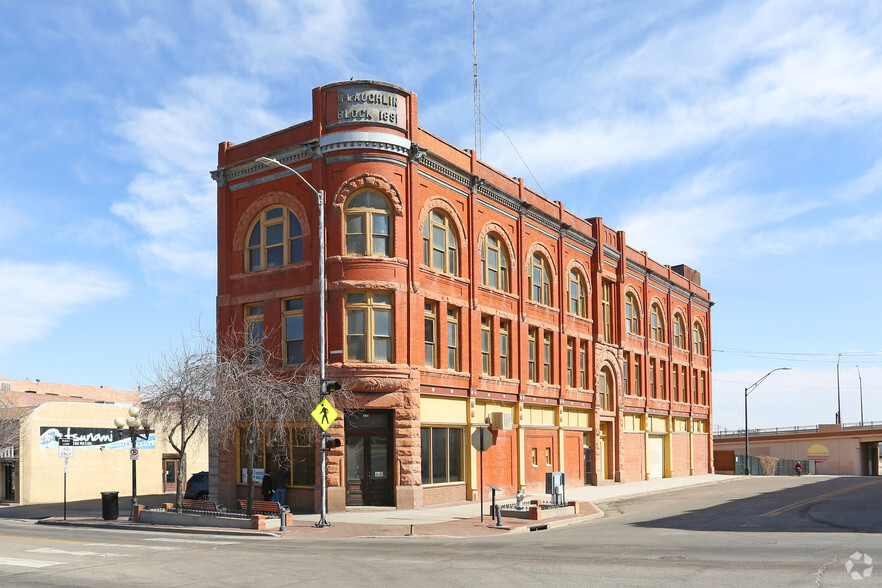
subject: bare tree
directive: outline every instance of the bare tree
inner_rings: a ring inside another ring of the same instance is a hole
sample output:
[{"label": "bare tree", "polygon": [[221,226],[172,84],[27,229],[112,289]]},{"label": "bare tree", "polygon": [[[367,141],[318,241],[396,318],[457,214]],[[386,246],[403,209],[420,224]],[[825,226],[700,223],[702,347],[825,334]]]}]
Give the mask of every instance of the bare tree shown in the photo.
[{"label": "bare tree", "polygon": [[175,510],[181,511],[184,492],[184,484],[187,479],[187,449],[200,431],[206,433],[215,379],[215,352],[207,340],[198,333],[194,337],[182,339],[181,345],[153,359],[139,373],[144,408],[150,420],[168,431],[168,440],[180,457],[180,462],[176,486]]},{"label": "bare tree", "polygon": [[0,452],[5,452],[10,450],[14,453],[19,444],[20,430],[20,419],[23,412],[21,409],[16,409],[13,404],[1,390],[0,393]]},{"label": "bare tree", "polygon": [[[222,444],[230,444],[239,430],[239,442],[244,445],[246,459],[247,515],[253,514],[255,454],[264,442],[288,448],[293,438],[308,446],[315,443],[317,430],[310,415],[319,400],[320,382],[318,364],[314,362],[282,367],[283,362],[271,345],[264,345],[264,341],[274,340],[270,333],[253,334],[234,327],[218,334],[214,395],[212,404],[211,431]],[[341,410],[351,403],[351,394],[345,389],[334,395]],[[278,455],[279,465],[285,465],[290,458],[287,449]],[[291,426],[298,423],[306,426]]]}]

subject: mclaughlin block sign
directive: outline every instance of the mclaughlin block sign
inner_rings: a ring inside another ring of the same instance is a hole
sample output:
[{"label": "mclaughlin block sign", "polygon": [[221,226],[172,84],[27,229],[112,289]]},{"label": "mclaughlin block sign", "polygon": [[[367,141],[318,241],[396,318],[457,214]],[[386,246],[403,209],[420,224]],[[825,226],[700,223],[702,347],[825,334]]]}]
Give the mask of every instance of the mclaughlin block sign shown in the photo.
[{"label": "mclaughlin block sign", "polygon": [[[90,448],[131,448],[131,441],[125,429],[121,432],[114,428],[68,427],[57,426],[59,427],[40,427],[40,449],[56,449],[59,445],[59,440],[63,439],[71,442],[64,445],[68,446]],[[137,448],[156,449],[156,442],[155,433],[151,431],[147,439],[137,439]]]},{"label": "mclaughlin block sign", "polygon": [[[336,120],[329,120],[329,124],[381,124],[394,126],[402,129],[406,128],[406,118],[405,97],[393,92],[372,86],[358,85],[337,89]],[[329,109],[329,119],[333,110]]]}]

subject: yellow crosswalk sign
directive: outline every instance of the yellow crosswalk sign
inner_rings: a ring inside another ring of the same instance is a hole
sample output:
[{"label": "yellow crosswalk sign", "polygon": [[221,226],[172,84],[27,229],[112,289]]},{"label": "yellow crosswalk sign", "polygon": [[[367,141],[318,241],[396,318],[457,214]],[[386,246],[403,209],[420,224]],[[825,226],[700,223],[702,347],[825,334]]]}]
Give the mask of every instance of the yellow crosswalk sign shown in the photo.
[{"label": "yellow crosswalk sign", "polygon": [[328,398],[323,398],[321,402],[316,407],[312,412],[311,415],[321,428],[325,432],[338,417],[338,413],[327,399]]}]

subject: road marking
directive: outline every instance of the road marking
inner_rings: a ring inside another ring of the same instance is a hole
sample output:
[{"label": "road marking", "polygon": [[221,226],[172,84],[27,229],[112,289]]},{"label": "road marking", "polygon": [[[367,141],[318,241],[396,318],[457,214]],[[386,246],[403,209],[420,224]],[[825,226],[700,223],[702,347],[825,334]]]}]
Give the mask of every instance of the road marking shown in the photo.
[{"label": "road marking", "polygon": [[88,545],[89,542],[80,541],[62,540],[52,539],[38,538],[15,536],[0,536],[0,539],[27,541],[45,542],[52,543],[68,544],[79,545]]},{"label": "road marking", "polygon": [[158,541],[180,543],[208,544],[217,545],[233,545],[241,543],[236,541],[223,541],[201,540],[193,539],[171,538],[145,538],[144,541]]},{"label": "road marking", "polygon": [[178,547],[168,546],[156,546],[150,545],[128,544],[101,543],[90,542],[83,544],[89,546],[96,546],[120,548],[147,549],[161,551],[169,551],[178,550]]},{"label": "road marking", "polygon": [[37,549],[28,550],[29,553],[43,553],[57,555],[91,556],[94,557],[127,557],[131,554],[109,553],[103,553],[88,551],[74,551],[62,550],[51,548],[39,548]]},{"label": "road marking", "polygon": [[773,510],[763,514],[762,516],[774,516],[803,505],[848,492],[881,482],[882,480],[871,481],[845,488],[805,499]]},{"label": "road marking", "polygon": [[49,567],[56,565],[60,565],[64,562],[58,562],[35,560],[20,559],[16,558],[0,557],[0,565],[5,565],[22,567],[37,568]]}]

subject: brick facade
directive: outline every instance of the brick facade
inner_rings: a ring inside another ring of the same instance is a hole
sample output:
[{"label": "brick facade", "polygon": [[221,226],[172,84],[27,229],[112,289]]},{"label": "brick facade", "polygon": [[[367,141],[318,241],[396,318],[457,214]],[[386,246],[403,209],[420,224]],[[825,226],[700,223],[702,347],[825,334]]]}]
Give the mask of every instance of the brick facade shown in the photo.
[{"label": "brick facade", "polygon": [[[256,163],[256,157],[269,156],[297,170],[312,186],[325,192],[328,377],[348,382],[365,411],[391,411],[391,468],[374,472],[378,489],[392,476],[392,502],[398,507],[416,507],[456,495],[474,499],[479,491],[477,454],[468,444],[473,432],[500,412],[509,416],[513,428],[493,431],[498,444],[485,454],[485,479],[511,493],[519,488],[543,492],[545,471],[567,471],[567,485],[601,482],[644,479],[646,451],[624,439],[623,412],[663,417],[655,434],[672,435],[677,418],[685,423],[693,452],[684,459],[684,445],[667,442],[666,472],[683,475],[679,464],[688,459],[694,473],[712,472],[708,435],[711,425],[710,296],[691,267],[663,265],[627,245],[625,234],[605,226],[601,217],[582,219],[526,187],[521,179],[510,177],[418,126],[416,94],[385,83],[353,81],[313,89],[313,119],[239,145],[221,142],[215,179],[218,185],[218,328],[244,322],[246,305],[262,304],[267,346],[283,347],[282,332],[283,300],[302,297],[306,357],[317,355],[318,213],[313,192],[289,171]],[[280,207],[297,217],[301,228],[302,258],[267,269],[247,265],[270,242],[248,249],[258,217]],[[380,360],[355,352],[360,327],[349,324],[351,294],[380,293],[391,312],[392,331],[378,343],[379,331],[368,333],[367,346]],[[358,464],[345,446],[329,454],[329,504],[333,510],[362,499],[352,484]],[[235,451],[220,455],[221,495],[239,493]],[[385,208],[358,212],[354,198],[366,193],[378,195]],[[433,464],[424,463],[421,435],[432,437]],[[448,469],[462,479],[438,483],[441,467]],[[332,430],[343,439],[351,432],[344,418]],[[605,444],[600,440],[600,422],[607,422]]]}]

